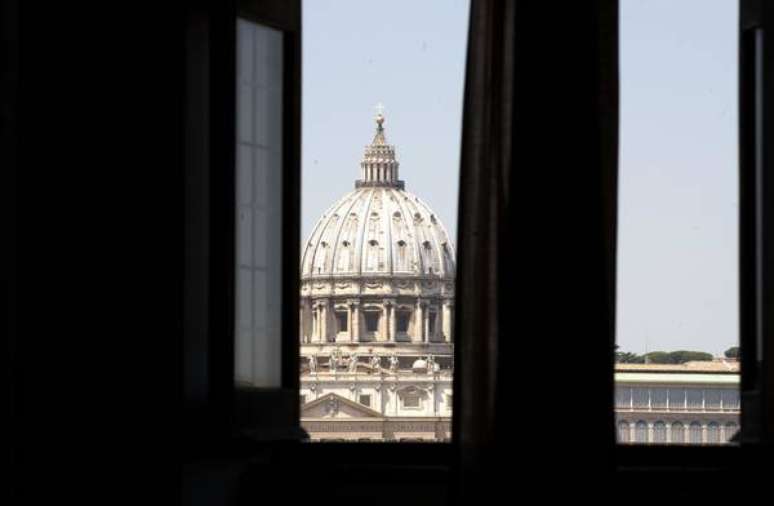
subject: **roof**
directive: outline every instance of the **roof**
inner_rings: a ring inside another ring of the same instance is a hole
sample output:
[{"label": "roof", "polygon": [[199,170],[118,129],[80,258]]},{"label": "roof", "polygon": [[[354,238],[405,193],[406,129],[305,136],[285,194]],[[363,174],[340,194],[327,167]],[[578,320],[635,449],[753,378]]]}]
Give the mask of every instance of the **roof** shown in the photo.
[{"label": "roof", "polygon": [[740,365],[738,361],[734,360],[729,360],[718,359],[711,361],[692,361],[681,364],[639,364],[619,363],[615,364],[615,372],[631,372],[635,371],[642,372],[672,372],[695,373],[701,373],[706,372],[719,373],[738,374],[740,370]]},{"label": "roof", "polygon": [[694,361],[681,364],[615,364],[615,383],[652,383],[675,384],[697,384],[730,385],[739,386],[739,361],[717,359],[712,361]]}]

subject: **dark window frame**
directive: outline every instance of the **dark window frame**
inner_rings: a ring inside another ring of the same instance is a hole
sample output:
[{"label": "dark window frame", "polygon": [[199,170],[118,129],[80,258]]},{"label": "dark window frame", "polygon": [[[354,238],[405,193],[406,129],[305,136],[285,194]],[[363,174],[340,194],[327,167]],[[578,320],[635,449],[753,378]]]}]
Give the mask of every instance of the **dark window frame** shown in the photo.
[{"label": "dark window frame", "polygon": [[[618,473],[623,479],[618,486],[621,490],[633,485],[645,472],[670,477],[679,475],[687,491],[716,476],[724,476],[727,472],[742,473],[748,478],[763,472],[756,467],[771,450],[774,437],[774,294],[774,269],[765,268],[774,264],[774,177],[765,177],[774,173],[774,143],[770,133],[774,125],[774,74],[774,61],[763,61],[762,54],[774,54],[774,6],[758,0],[739,0],[739,182],[739,336],[741,353],[740,390],[741,401],[740,432],[741,439],[739,445],[717,446],[680,446],[616,445],[615,457]],[[684,437],[689,440],[689,425],[683,425]]]},{"label": "dark window frame", "polygon": [[[236,98],[236,22],[238,17],[283,31],[283,185],[282,192],[283,226],[282,251],[300,251],[301,36],[301,0],[203,0],[188,12],[188,25],[186,117],[190,126],[185,141],[187,194],[186,205],[188,245],[196,259],[186,263],[187,322],[184,341],[184,370],[206,370],[206,376],[196,384],[192,375],[184,381],[185,388],[197,390],[184,401],[187,440],[193,454],[216,445],[232,447],[235,433],[247,444],[296,443],[306,435],[300,427],[300,352],[298,344],[299,262],[288,262],[283,267],[281,388],[254,388],[249,391],[234,386],[234,293],[236,154],[235,150]],[[421,465],[447,465],[453,458],[449,442],[364,445],[354,442],[332,441],[324,445],[305,443],[293,447],[311,461],[330,462],[334,454],[336,460],[394,466],[410,462]]]},{"label": "dark window frame", "polygon": [[[233,337],[234,235],[234,171],[222,167],[234,168],[235,94],[235,31],[237,15],[285,31],[285,89],[283,137],[285,144],[283,159],[287,179],[283,186],[284,222],[296,225],[283,227],[283,249],[298,252],[300,241],[300,119],[301,81],[300,58],[301,40],[300,1],[271,0],[266,2],[234,0],[205,4],[200,11],[194,9],[188,19],[189,33],[198,29],[207,30],[207,47],[187,48],[189,68],[186,110],[190,131],[186,132],[186,177],[189,192],[206,192],[206,202],[187,199],[187,216],[206,231],[193,238],[193,248],[209,258],[202,264],[187,260],[187,310],[202,310],[205,318],[186,322],[185,368],[203,368],[208,372],[203,383],[185,379],[187,424],[198,431],[203,423],[214,439],[229,439],[237,416],[231,411],[237,396],[233,382],[233,340],[222,339],[223,332]],[[754,64],[757,44],[765,45],[767,54],[774,54],[774,9],[754,0],[740,0],[740,203],[740,343],[742,350],[742,431],[760,429],[738,447],[672,447],[617,445],[613,457],[624,487],[628,477],[647,471],[663,472],[679,465],[681,469],[715,472],[738,468],[769,449],[774,435],[774,343],[761,343],[752,322],[760,321],[769,337],[774,324],[774,269],[761,269],[774,263],[774,232],[756,236],[756,230],[773,230],[774,220],[774,178],[756,179],[754,153],[764,156],[758,170],[774,175],[774,149],[770,142],[756,141],[756,124],[766,132],[774,128],[774,100],[766,100],[760,115],[755,110]],[[298,262],[289,262],[284,273],[282,390],[264,393],[260,400],[289,406],[289,415],[297,426],[299,417],[298,300]],[[359,445],[355,443],[331,443],[327,445],[303,445],[323,461],[346,454],[349,462],[372,462],[376,451],[386,456],[386,462],[449,464],[454,451],[450,443],[386,445]],[[774,63],[765,63],[761,90],[768,99],[774,84]],[[756,42],[757,32],[773,34]],[[206,330],[203,335],[192,328],[203,325]],[[610,436],[615,437],[616,425],[610,424]],[[198,141],[208,149],[193,149]],[[206,158],[202,163],[195,162],[203,153]],[[761,347],[760,355],[748,352]],[[755,263],[762,256],[768,261]],[[610,409],[616,404],[611,396]]]}]

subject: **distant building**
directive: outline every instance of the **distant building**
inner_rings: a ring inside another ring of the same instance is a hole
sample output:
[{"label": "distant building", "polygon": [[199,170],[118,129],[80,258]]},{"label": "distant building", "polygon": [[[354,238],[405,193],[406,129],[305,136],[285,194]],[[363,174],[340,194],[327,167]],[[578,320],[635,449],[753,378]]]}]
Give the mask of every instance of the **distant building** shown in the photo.
[{"label": "distant building", "polygon": [[394,146],[386,143],[382,114],[376,115],[376,134],[365,150],[354,190],[341,198],[323,214],[303,248],[301,262],[300,325],[301,347],[301,423],[313,440],[449,440],[452,399],[452,323],[455,275],[455,252],[450,239],[438,216],[419,198],[405,190],[399,175]]},{"label": "distant building", "polygon": [[739,384],[739,362],[732,360],[717,360],[704,362],[689,362],[677,365],[657,364],[615,364],[615,405],[618,442],[623,443],[648,444],[726,444],[739,430],[740,405]]}]

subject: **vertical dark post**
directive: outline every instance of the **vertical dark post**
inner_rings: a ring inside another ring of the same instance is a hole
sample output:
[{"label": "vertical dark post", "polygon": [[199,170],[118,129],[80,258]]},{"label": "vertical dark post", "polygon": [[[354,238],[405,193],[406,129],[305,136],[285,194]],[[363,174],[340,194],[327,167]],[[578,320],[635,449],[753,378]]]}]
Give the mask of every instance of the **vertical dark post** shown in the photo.
[{"label": "vertical dark post", "polygon": [[740,338],[742,361],[742,428],[744,441],[771,442],[774,437],[774,398],[774,294],[774,138],[774,60],[774,5],[760,0],[742,0],[740,16],[739,100],[740,116]]}]

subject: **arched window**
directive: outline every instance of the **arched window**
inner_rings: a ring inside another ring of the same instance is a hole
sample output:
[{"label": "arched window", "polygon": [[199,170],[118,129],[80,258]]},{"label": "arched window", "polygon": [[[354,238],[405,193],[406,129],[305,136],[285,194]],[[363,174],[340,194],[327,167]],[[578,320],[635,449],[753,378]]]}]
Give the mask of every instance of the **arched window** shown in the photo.
[{"label": "arched window", "polygon": [[648,443],[648,427],[646,421],[638,421],[635,426],[635,437],[634,441],[637,443]]},{"label": "arched window", "polygon": [[679,421],[673,423],[671,427],[671,443],[681,444],[685,443],[685,429],[683,424]]},{"label": "arched window", "polygon": [[396,269],[399,270],[404,271],[409,269],[407,249],[407,243],[403,240],[399,240],[397,243],[397,254]]},{"label": "arched window", "polygon": [[630,427],[629,422],[625,421],[620,421],[618,424],[617,437],[619,443],[626,443],[630,442]]},{"label": "arched window", "polygon": [[667,429],[666,424],[662,421],[656,421],[653,427],[653,442],[659,444],[665,444],[667,441]]},{"label": "arched window", "polygon": [[338,258],[337,271],[343,272],[347,272],[352,270],[352,252],[351,243],[346,240],[342,242],[340,250],[338,254]]},{"label": "arched window", "polygon": [[317,252],[315,256],[315,265],[314,273],[321,273],[325,270],[327,262],[328,254],[328,244],[324,241],[320,243],[320,244]]},{"label": "arched window", "polygon": [[378,270],[379,261],[379,257],[378,242],[372,239],[368,243],[368,247],[366,265],[366,269],[370,271]]},{"label": "arched window", "polygon": [[728,422],[725,426],[725,439],[726,441],[730,441],[733,439],[736,434],[738,430],[738,426],[736,423],[732,422]]},{"label": "arched window", "polygon": [[721,442],[720,433],[720,427],[718,423],[714,422],[710,422],[707,426],[707,442],[711,444],[718,444]]},{"label": "arched window", "polygon": [[694,444],[702,444],[702,426],[699,422],[695,421],[690,424],[689,429],[689,443]]}]

